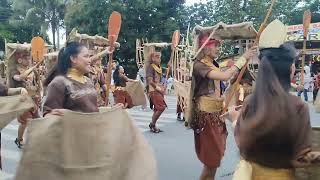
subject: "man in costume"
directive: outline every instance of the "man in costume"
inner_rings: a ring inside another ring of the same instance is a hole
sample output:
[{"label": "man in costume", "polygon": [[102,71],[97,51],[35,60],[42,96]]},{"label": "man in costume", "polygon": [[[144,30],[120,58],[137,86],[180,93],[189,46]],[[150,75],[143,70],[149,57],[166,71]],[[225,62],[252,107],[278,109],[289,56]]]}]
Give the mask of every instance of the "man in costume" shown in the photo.
[{"label": "man in costume", "polygon": [[9,77],[12,82],[10,88],[23,88],[27,89],[29,96],[31,96],[35,104],[34,108],[30,111],[25,113],[17,118],[20,124],[18,130],[18,135],[14,142],[19,147],[17,148],[22,148],[23,136],[27,123],[27,119],[32,118],[39,118],[38,110],[41,98],[40,90],[41,88],[41,84],[39,76],[37,73],[37,71],[31,70],[32,63],[30,53],[27,51],[18,51],[14,53],[12,61],[14,61],[9,63],[14,66],[13,69],[9,68],[10,72],[10,77]]},{"label": "man in costume", "polygon": [[150,131],[154,133],[158,133],[162,131],[156,127],[156,123],[159,118],[167,106],[165,101],[164,98],[164,94],[165,90],[163,85],[161,83],[162,74],[162,69],[160,65],[161,61],[161,53],[159,52],[155,52],[151,54],[151,60],[152,60],[151,64],[147,67],[146,72],[147,83],[148,85],[147,87],[149,95],[151,102],[153,105],[153,110],[154,112],[152,117],[152,121],[149,125]]},{"label": "man in costume", "polygon": [[234,66],[225,71],[220,71],[218,63],[215,60],[219,54],[220,41],[216,39],[207,39],[210,37],[204,33],[198,37],[199,45],[200,47],[204,45],[204,47],[197,56],[193,66],[191,93],[191,101],[187,118],[191,118],[190,126],[194,130],[195,146],[196,152],[199,159],[204,165],[200,178],[202,180],[214,179],[216,169],[220,166],[220,162],[224,154],[227,134],[226,125],[224,121],[220,118],[223,107],[223,101],[221,89],[221,81],[229,80],[233,76],[243,67],[246,61],[254,55],[253,49],[248,50],[242,57],[238,59]]}]

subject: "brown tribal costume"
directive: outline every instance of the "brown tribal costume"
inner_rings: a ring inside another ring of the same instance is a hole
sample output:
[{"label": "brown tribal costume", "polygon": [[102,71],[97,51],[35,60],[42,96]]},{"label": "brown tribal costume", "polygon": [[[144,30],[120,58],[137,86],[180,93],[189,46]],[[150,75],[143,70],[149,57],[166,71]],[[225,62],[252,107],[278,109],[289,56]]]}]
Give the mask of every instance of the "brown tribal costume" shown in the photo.
[{"label": "brown tribal costume", "polygon": [[128,77],[122,74],[120,74],[119,77],[119,82],[114,82],[115,84],[115,89],[113,93],[114,99],[116,104],[119,103],[126,105],[126,108],[132,108],[134,106],[133,103],[132,99],[128,92],[126,91],[125,86],[126,88],[126,84],[129,80]]},{"label": "brown tribal costume", "polygon": [[[34,108],[33,108],[28,112],[25,113],[19,117],[18,118],[19,123],[23,124],[24,126],[27,122],[27,119],[32,118],[32,119],[37,118],[39,118],[38,110],[39,110],[40,103],[41,99],[40,88],[39,83],[40,85],[39,79],[40,81],[39,76],[37,73],[38,72],[31,72],[30,76],[29,74],[26,80],[20,81],[15,81],[17,80],[13,79],[13,88],[20,88],[18,87],[27,88],[25,89],[29,92],[28,93],[32,98],[35,104]],[[12,77],[14,77],[14,75],[21,75],[27,69],[20,69],[18,67],[16,71],[12,71]]]},{"label": "brown tribal costume", "polygon": [[9,88],[24,88],[27,90],[29,97],[30,95],[34,102],[34,107],[30,110],[20,115],[17,119],[20,124],[18,130],[17,137],[14,141],[18,148],[20,148],[24,145],[22,144],[23,140],[23,135],[25,131],[28,119],[32,119],[39,118],[39,109],[41,98],[41,80],[37,68],[34,69],[31,59],[30,53],[28,49],[18,50],[8,59],[8,69],[7,76],[8,84]]},{"label": "brown tribal costume", "polygon": [[196,152],[199,159],[202,163],[211,168],[215,168],[219,167],[222,158],[224,154],[227,134],[226,125],[221,119],[220,116],[222,111],[223,101],[221,97],[220,81],[214,81],[207,78],[207,74],[211,71],[218,71],[220,70],[217,64],[212,63],[213,60],[208,57],[203,58],[205,59],[195,61],[193,68],[193,80],[195,84],[194,94],[193,99],[196,107],[193,119],[190,125],[194,131],[195,143]]},{"label": "brown tribal costume", "polygon": [[48,92],[47,97],[44,104],[44,115],[51,112],[51,110],[56,109],[68,109],[74,111],[82,112],[86,113],[99,112],[97,101],[97,92],[96,92],[93,84],[89,78],[85,77],[85,81],[81,82],[77,81],[74,77],[76,73],[74,69],[71,69],[67,75],[67,77],[63,76],[59,76],[55,77],[48,87]]},{"label": "brown tribal costume", "polygon": [[[165,101],[164,98],[164,94],[160,92],[155,89],[150,85],[147,86],[150,99],[150,103],[152,103],[153,107],[152,109],[155,111],[164,111],[167,106]],[[161,87],[163,87],[162,83],[161,85],[162,68],[154,64],[152,64],[148,66],[146,70],[146,78],[152,78],[154,83],[158,86]]]}]

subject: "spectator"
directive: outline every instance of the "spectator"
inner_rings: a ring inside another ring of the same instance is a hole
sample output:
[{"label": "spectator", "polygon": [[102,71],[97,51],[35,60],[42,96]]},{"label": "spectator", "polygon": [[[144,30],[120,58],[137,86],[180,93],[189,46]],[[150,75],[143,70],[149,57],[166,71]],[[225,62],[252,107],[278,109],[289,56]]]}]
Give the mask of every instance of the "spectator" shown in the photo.
[{"label": "spectator", "polygon": [[304,76],[304,83],[303,85],[304,89],[299,91],[298,92],[298,96],[300,97],[302,93],[304,94],[304,98],[307,103],[308,101],[308,90],[310,86],[311,82],[311,79],[310,68],[307,64],[304,68],[305,75]]}]

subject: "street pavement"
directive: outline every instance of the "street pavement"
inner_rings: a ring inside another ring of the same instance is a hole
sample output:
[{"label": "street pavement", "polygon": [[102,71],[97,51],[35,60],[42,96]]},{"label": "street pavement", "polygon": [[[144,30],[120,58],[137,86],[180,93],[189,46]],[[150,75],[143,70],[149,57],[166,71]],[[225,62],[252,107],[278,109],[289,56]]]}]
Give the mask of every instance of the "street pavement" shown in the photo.
[{"label": "street pavement", "polygon": [[[184,127],[184,123],[176,120],[176,97],[171,95],[166,97],[168,107],[160,118],[157,125],[157,126],[165,132],[157,134],[150,133],[148,125],[151,119],[152,114],[151,110],[144,111],[139,107],[128,110],[130,115],[146,138],[153,149],[157,160],[158,176],[158,180],[197,180],[201,171],[202,166],[196,156],[194,149],[193,131]],[[15,119],[12,123],[2,130],[2,157],[4,180],[12,180],[21,156],[21,150],[18,149],[14,143],[17,134],[18,124]],[[239,155],[238,150],[234,142],[233,134],[230,123],[227,124],[228,134],[227,145],[224,157],[216,175],[216,180],[231,180],[236,165],[239,159]],[[311,103],[309,102],[311,122],[312,126],[320,126],[320,114],[315,113],[315,109]]]}]

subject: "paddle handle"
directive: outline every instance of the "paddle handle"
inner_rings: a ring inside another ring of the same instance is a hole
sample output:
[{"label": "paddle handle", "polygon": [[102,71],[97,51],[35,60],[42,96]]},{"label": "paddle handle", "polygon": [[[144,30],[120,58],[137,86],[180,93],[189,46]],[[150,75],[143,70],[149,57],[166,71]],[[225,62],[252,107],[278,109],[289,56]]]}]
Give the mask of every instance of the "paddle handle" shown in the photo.
[{"label": "paddle handle", "polygon": [[311,22],[311,14],[310,10],[308,10],[304,12],[303,19],[303,27],[304,35],[303,48],[303,52],[301,60],[301,75],[300,80],[301,84],[299,85],[304,86],[304,76],[305,78],[304,73],[305,75],[304,71],[305,59],[306,54],[305,54],[307,46],[307,39],[309,31],[309,27]]},{"label": "paddle handle", "polygon": [[109,103],[109,96],[111,84],[112,76],[111,78],[112,74],[112,65],[113,59],[113,55],[112,53],[110,54],[109,55],[108,67],[107,74],[107,82],[106,86],[107,84],[106,93],[106,105],[110,104]]}]

